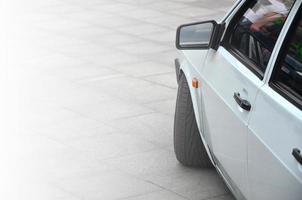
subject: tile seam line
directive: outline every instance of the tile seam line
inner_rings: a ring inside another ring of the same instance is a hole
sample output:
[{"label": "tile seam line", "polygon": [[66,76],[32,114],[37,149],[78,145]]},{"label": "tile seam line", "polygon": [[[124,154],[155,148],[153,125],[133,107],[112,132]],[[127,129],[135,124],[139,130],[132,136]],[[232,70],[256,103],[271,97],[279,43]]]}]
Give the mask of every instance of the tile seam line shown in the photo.
[{"label": "tile seam line", "polygon": [[106,121],[102,120],[96,119],[92,117],[82,113],[66,107],[62,107],[62,108],[72,112],[78,114],[83,117],[94,120],[98,122],[102,123],[106,125],[108,125],[108,121],[112,121],[117,120],[125,119],[138,117],[151,114],[156,113],[155,111],[143,113],[136,115],[127,116],[123,117],[116,118],[109,120],[104,120]]},{"label": "tile seam line", "polygon": [[163,189],[159,188],[153,191],[150,191],[143,193],[135,195],[132,195],[120,198],[114,199],[115,200],[126,200],[132,198],[139,197],[143,196],[147,194],[150,194],[161,191]]},{"label": "tile seam line", "polygon": [[225,193],[217,195],[214,195],[214,196],[201,199],[202,200],[210,200],[214,198],[226,196],[230,194],[231,193],[226,192]]},{"label": "tile seam line", "polygon": [[[131,153],[133,154],[123,155],[119,156],[109,157],[102,159],[95,158],[96,160],[102,162],[106,162],[104,163],[111,161],[109,160],[113,160],[121,158],[125,158],[134,156],[142,154],[150,153],[151,152],[155,152],[160,150],[165,151],[170,151],[166,149],[161,147],[156,147],[158,148],[155,148],[141,152]],[[128,174],[129,175],[134,176],[139,179],[141,179],[133,174],[127,172],[120,169],[117,169],[123,172]],[[143,180],[142,178],[141,180]]]},{"label": "tile seam line", "polygon": [[147,180],[144,181],[147,182],[161,188],[174,194],[185,199],[190,200],[189,198],[178,193],[172,190],[166,188],[162,186],[152,182],[153,181]]}]

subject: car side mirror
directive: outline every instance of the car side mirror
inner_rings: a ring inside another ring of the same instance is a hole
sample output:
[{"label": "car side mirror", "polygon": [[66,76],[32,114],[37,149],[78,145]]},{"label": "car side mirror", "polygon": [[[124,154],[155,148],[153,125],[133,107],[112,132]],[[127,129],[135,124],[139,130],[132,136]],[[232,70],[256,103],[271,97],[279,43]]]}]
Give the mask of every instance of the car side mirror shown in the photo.
[{"label": "car side mirror", "polygon": [[223,31],[224,31],[224,24],[217,24],[216,21],[212,20],[213,21],[207,21],[182,25],[178,27],[176,35],[176,48],[180,50],[193,49],[208,49],[210,48],[217,49],[219,45]]}]

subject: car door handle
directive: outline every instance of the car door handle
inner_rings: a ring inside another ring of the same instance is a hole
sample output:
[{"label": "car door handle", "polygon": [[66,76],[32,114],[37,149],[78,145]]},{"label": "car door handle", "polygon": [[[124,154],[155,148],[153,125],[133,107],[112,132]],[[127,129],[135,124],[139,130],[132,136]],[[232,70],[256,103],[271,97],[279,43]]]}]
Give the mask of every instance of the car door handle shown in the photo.
[{"label": "car door handle", "polygon": [[251,106],[250,102],[246,100],[241,98],[240,95],[240,93],[236,92],[235,92],[233,97],[234,97],[235,100],[240,107],[247,111],[250,111],[251,110]]},{"label": "car door handle", "polygon": [[298,148],[294,148],[292,154],[295,159],[302,165],[302,157],[301,152]]}]

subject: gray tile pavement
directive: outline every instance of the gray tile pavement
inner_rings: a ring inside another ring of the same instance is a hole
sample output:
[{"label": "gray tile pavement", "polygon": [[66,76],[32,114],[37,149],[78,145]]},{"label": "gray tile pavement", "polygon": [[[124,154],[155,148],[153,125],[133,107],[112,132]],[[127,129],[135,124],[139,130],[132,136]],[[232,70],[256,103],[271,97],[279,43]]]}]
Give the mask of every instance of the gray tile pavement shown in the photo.
[{"label": "gray tile pavement", "polygon": [[175,159],[173,149],[173,118],[177,86],[173,66],[173,60],[178,54],[174,46],[175,29],[179,24],[206,19],[217,19],[222,16],[232,4],[234,0],[92,0],[34,0],[24,1],[12,0],[8,10],[9,14],[8,44],[10,48],[9,65],[18,94],[18,140],[19,163],[26,172],[23,186],[16,190],[25,199],[79,200],[110,199],[146,200],[150,199],[181,200],[189,199],[226,200],[233,199],[222,180],[214,170],[191,169],[181,166]]}]

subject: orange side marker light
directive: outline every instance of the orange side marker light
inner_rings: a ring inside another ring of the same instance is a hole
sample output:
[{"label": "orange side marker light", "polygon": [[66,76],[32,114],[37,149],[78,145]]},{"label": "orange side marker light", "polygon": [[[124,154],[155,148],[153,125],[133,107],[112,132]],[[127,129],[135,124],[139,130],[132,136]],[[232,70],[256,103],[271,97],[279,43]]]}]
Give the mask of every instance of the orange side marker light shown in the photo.
[{"label": "orange side marker light", "polygon": [[192,81],[192,87],[194,88],[198,88],[198,80],[195,78],[193,78]]}]

